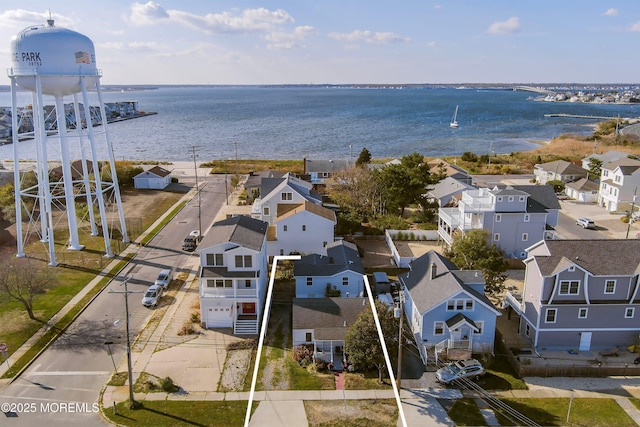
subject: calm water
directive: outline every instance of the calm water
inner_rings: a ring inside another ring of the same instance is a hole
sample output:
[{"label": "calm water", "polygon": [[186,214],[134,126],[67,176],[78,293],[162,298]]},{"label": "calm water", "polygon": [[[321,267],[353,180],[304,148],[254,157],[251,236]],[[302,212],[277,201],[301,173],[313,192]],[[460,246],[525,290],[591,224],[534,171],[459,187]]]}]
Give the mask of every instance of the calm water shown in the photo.
[{"label": "calm water", "polygon": [[[483,154],[492,150],[496,153],[530,150],[536,147],[536,141],[548,140],[563,133],[588,134],[596,120],[543,117],[548,113],[633,117],[640,116],[640,106],[534,102],[528,99],[534,94],[504,90],[444,89],[367,89],[305,87],[301,88],[223,87],[165,87],[155,90],[104,93],[105,101],[137,100],[141,110],[159,112],[155,115],[114,124],[108,127],[116,158],[142,160],[148,159],[178,161],[191,160],[192,147],[196,147],[199,161],[232,157],[244,158],[300,159],[305,156],[318,159],[356,157],[364,146],[376,157],[397,157],[416,151],[429,156],[457,155],[467,151]],[[33,142],[23,142],[21,157],[33,158]],[[11,159],[13,155],[11,145],[0,146],[0,159]],[[448,124],[458,104],[459,129],[451,129]],[[0,105],[10,105],[9,93],[0,93]]]}]

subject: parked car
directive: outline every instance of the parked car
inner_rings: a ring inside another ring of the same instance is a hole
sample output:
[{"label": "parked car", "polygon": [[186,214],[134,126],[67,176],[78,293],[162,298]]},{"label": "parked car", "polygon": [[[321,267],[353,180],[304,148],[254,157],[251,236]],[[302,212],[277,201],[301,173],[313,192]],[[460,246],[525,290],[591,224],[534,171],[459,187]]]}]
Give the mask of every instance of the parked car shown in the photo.
[{"label": "parked car", "polygon": [[171,270],[167,269],[165,269],[160,272],[154,284],[160,286],[164,289],[166,289],[171,281]]},{"label": "parked car", "polygon": [[588,218],[578,218],[576,222],[576,225],[580,226],[585,229],[594,229],[595,227],[595,222],[592,220]]},{"label": "parked car", "polygon": [[446,385],[456,380],[463,379],[471,379],[478,380],[485,375],[486,371],[480,362],[475,359],[468,359],[466,360],[453,362],[444,367],[437,370],[436,375],[436,380],[441,383]]},{"label": "parked car", "polygon": [[158,304],[161,297],[163,293],[163,287],[157,285],[153,285],[148,288],[142,299],[142,304],[146,307],[152,307],[150,306],[156,307]]}]

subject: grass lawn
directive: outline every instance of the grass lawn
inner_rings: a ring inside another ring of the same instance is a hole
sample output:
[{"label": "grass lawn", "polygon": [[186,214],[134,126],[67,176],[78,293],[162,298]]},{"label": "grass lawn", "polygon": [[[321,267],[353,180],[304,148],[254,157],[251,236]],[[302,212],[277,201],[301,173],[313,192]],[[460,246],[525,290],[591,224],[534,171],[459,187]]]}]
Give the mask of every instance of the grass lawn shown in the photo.
[{"label": "grass lawn", "polygon": [[384,382],[382,385],[378,381],[378,371],[376,370],[363,373],[346,373],[345,380],[345,389],[350,390],[357,390],[378,389],[382,390],[393,389],[389,378],[383,378]]},{"label": "grass lawn", "polygon": [[[222,427],[243,426],[248,401],[143,401],[138,403],[142,406],[134,410],[128,409],[128,402],[117,403],[117,415],[113,415],[113,407],[105,407],[103,411],[105,416],[114,423],[125,426],[150,426],[159,427],[198,426],[218,426]],[[259,403],[253,402],[252,414]]]},{"label": "grass lawn", "polygon": [[504,356],[498,355],[492,358],[486,369],[487,373],[478,383],[482,388],[489,390],[524,390],[528,389],[526,383],[521,379],[516,377],[515,372]]},{"label": "grass lawn", "polygon": [[300,366],[292,359],[288,358],[286,363],[289,377],[290,390],[335,390],[335,376],[331,373],[321,373],[310,370],[310,367],[305,368]]},{"label": "grass lawn", "polygon": [[629,399],[640,411],[640,399],[636,398],[629,398]]},{"label": "grass lawn", "polygon": [[317,401],[304,401],[304,406],[308,421],[310,427],[381,427],[396,426],[398,418],[398,408],[395,400],[385,399],[377,400]]},{"label": "grass lawn", "polygon": [[474,400],[470,398],[456,399],[451,407],[446,410],[449,416],[457,426],[478,426],[487,425],[481,413]]}]

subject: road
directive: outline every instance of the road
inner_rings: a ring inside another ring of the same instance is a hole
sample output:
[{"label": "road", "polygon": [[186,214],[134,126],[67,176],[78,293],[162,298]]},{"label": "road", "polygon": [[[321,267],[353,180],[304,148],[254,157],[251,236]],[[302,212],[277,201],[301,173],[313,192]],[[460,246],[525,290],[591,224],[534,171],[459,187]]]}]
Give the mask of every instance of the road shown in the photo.
[{"label": "road", "polygon": [[[105,422],[99,417],[97,405],[100,391],[121,359],[126,357],[126,323],[124,295],[108,291],[123,291],[122,280],[129,275],[128,290],[138,292],[129,295],[130,327],[132,341],[144,326],[152,310],[141,306],[142,293],[155,279],[161,269],[172,268],[175,273],[180,272],[187,258],[195,255],[181,252],[182,240],[190,231],[199,228],[198,211],[203,232],[208,228],[225,201],[224,177],[211,176],[199,177],[201,205],[199,210],[197,195],[146,247],[141,247],[133,261],[125,268],[122,276],[115,280],[101,293],[64,334],[42,353],[26,371],[12,383],[0,391],[0,402],[3,412],[9,412],[2,425],[21,426],[104,426]],[[192,174],[183,179],[184,183],[195,185],[195,178]],[[113,360],[109,354],[109,347],[113,354]],[[113,344],[105,345],[110,340]]]}]

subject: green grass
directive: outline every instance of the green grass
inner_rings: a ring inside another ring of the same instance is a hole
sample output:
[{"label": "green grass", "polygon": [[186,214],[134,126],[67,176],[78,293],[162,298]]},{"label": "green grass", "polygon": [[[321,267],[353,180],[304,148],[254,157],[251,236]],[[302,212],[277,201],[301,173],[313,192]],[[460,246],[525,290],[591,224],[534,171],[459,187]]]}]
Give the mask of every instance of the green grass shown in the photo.
[{"label": "green grass", "polygon": [[640,399],[636,398],[629,398],[629,399],[633,405],[634,404],[640,411]]},{"label": "green grass", "polygon": [[227,161],[223,160],[214,160],[202,164],[201,167],[210,169],[209,174],[218,174],[227,172],[229,174],[247,174],[252,171],[257,172],[257,171],[278,170],[284,172],[304,173],[304,166],[302,160],[255,160],[239,159],[238,161],[232,160]]},{"label": "green grass", "polygon": [[487,374],[477,383],[482,387],[489,390],[527,390],[528,388],[525,382],[521,379],[517,377],[515,372],[505,356],[496,355],[498,356],[493,357],[487,367]]},{"label": "green grass", "polygon": [[391,389],[392,387],[389,379],[383,377],[384,384],[380,384],[378,381],[378,370],[373,370],[365,373],[346,373],[345,378],[345,389],[350,390],[358,390],[377,389],[384,390]]},{"label": "green grass", "polygon": [[[243,426],[248,402],[244,401],[144,401],[139,403],[139,408],[132,410],[128,408],[128,402],[117,403],[117,414],[114,415],[112,406],[103,408],[104,415],[114,423],[124,426],[151,426],[158,427],[203,426],[217,426],[224,427]],[[255,401],[252,408],[252,414],[259,404]]]},{"label": "green grass", "polygon": [[[503,399],[502,401],[514,409],[541,425],[548,426],[575,426],[606,427],[610,426],[623,427],[636,427],[637,425],[634,421],[613,399],[599,398],[574,398],[571,404],[571,410],[568,423],[567,418],[570,398],[527,398],[525,399]],[[497,415],[501,425],[515,425],[498,413]]]},{"label": "green grass", "polygon": [[305,368],[300,366],[291,358],[287,358],[286,365],[289,381],[289,388],[292,390],[335,390],[335,379],[333,374],[329,373],[319,373],[314,371],[310,371],[311,368]]},{"label": "green grass", "polygon": [[452,406],[447,412],[452,421],[458,426],[482,426],[487,425],[481,413],[474,400],[470,398],[463,398],[461,399],[457,399]]}]

